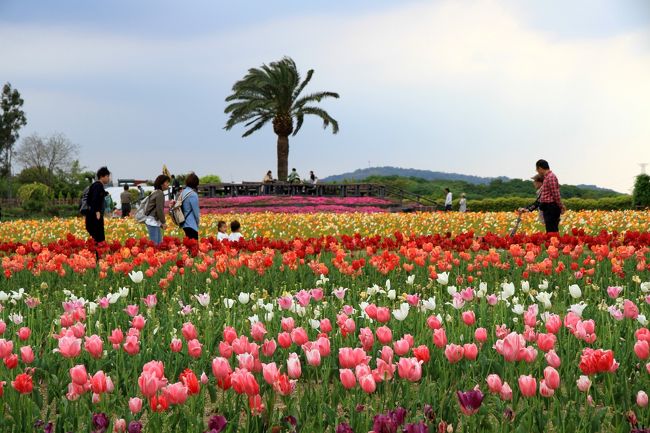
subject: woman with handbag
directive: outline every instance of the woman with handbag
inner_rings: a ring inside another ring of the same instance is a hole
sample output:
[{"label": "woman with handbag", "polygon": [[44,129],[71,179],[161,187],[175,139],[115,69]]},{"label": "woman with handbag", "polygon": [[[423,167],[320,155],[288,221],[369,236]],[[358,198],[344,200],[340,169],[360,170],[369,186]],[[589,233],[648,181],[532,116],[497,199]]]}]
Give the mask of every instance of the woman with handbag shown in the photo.
[{"label": "woman with handbag", "polygon": [[199,179],[197,175],[191,172],[186,178],[185,183],[185,188],[181,191],[179,199],[183,201],[181,207],[185,220],[182,225],[183,230],[187,238],[198,240],[198,230],[200,219],[199,200],[197,191],[199,183]]},{"label": "woman with handbag", "polygon": [[162,231],[166,228],[164,208],[165,198],[164,193],[169,187],[170,178],[165,175],[159,175],[154,182],[154,191],[149,198],[145,212],[146,216],[145,224],[146,224],[148,231],[150,240],[157,245],[162,242]]}]

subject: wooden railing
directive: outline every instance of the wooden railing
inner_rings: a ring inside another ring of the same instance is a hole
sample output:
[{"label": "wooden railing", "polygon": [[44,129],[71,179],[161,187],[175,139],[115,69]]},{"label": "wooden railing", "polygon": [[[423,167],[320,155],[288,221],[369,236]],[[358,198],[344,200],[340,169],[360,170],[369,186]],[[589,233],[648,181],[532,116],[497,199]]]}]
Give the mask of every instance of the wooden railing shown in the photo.
[{"label": "wooden railing", "polygon": [[335,197],[386,197],[386,186],[375,184],[312,184],[277,182],[268,183],[254,182],[243,182],[241,183],[231,183],[209,184],[199,185],[199,191],[200,195],[210,198],[225,196],[244,196],[273,195],[286,196],[293,195]]}]

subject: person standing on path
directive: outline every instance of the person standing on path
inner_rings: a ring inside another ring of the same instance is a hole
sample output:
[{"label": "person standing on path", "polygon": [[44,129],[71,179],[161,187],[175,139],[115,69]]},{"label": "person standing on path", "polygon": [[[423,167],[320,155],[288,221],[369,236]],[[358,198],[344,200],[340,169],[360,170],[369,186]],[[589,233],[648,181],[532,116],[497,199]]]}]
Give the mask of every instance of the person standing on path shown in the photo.
[{"label": "person standing on path", "polygon": [[199,179],[197,175],[191,172],[186,178],[185,182],[186,186],[180,193],[179,197],[182,201],[181,209],[185,218],[182,228],[187,238],[198,240],[199,230],[200,214],[198,193]]},{"label": "person standing on path", "polygon": [[452,194],[448,187],[444,189],[444,190],[446,194],[445,205],[445,211],[451,211],[452,209]]},{"label": "person standing on path", "polygon": [[465,193],[461,193],[461,198],[459,202],[459,212],[464,213],[467,211],[467,204],[466,197]]},{"label": "person standing on path", "polygon": [[126,218],[130,215],[131,207],[131,195],[129,192],[129,188],[128,184],[124,184],[124,191],[120,195],[121,206],[122,218]]},{"label": "person standing on path", "polygon": [[146,218],[145,223],[148,230],[150,240],[156,245],[160,244],[162,241],[162,231],[166,229],[164,209],[165,197],[164,191],[168,191],[170,179],[167,175],[160,174],[156,179],[154,183],[154,191],[149,198],[147,204],[145,211]]},{"label": "person standing on path", "polygon": [[97,179],[90,187],[88,191],[88,210],[85,215],[85,226],[87,231],[97,244],[105,241],[104,219],[105,201],[105,197],[109,194],[105,191],[105,187],[110,181],[111,174],[107,167],[101,167],[97,172]]},{"label": "person standing on path", "polygon": [[559,181],[554,173],[550,170],[550,166],[546,160],[541,159],[536,162],[536,167],[537,173],[543,177],[543,182],[539,194],[539,208],[542,212],[546,230],[547,233],[559,233],[560,214],[564,213],[565,208],[561,200]]}]

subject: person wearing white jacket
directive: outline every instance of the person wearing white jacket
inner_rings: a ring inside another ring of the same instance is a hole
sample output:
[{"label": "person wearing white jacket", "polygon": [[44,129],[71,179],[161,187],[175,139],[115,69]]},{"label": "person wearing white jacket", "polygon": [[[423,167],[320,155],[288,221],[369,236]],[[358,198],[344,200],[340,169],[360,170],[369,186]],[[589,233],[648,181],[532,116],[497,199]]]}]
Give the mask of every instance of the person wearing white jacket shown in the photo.
[{"label": "person wearing white jacket", "polygon": [[452,194],[449,188],[445,188],[446,195],[445,204],[445,211],[451,211],[452,209]]}]

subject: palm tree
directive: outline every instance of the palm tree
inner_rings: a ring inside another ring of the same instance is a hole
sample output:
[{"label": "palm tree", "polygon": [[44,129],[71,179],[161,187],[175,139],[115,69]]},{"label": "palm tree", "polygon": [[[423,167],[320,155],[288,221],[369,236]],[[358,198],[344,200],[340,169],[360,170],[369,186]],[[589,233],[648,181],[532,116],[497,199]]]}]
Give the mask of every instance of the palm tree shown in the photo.
[{"label": "palm tree", "polygon": [[231,114],[224,129],[229,130],[237,124],[244,123],[247,129],[242,136],[247,137],[271,121],[277,137],[277,171],[279,180],[286,181],[288,172],[289,135],[295,136],[302,126],[305,115],[314,115],[322,118],[324,129],[331,125],[334,135],[339,131],[338,123],[324,110],[310,104],[329,97],[338,98],[339,94],[332,92],[321,92],[300,96],[307,84],[311,81],[314,72],[311,68],[302,82],[294,60],[286,56],[282,60],[257,68],[251,68],[243,79],[236,82],[232,89],[233,93],[225,99],[230,103],[225,109],[225,113]]}]

